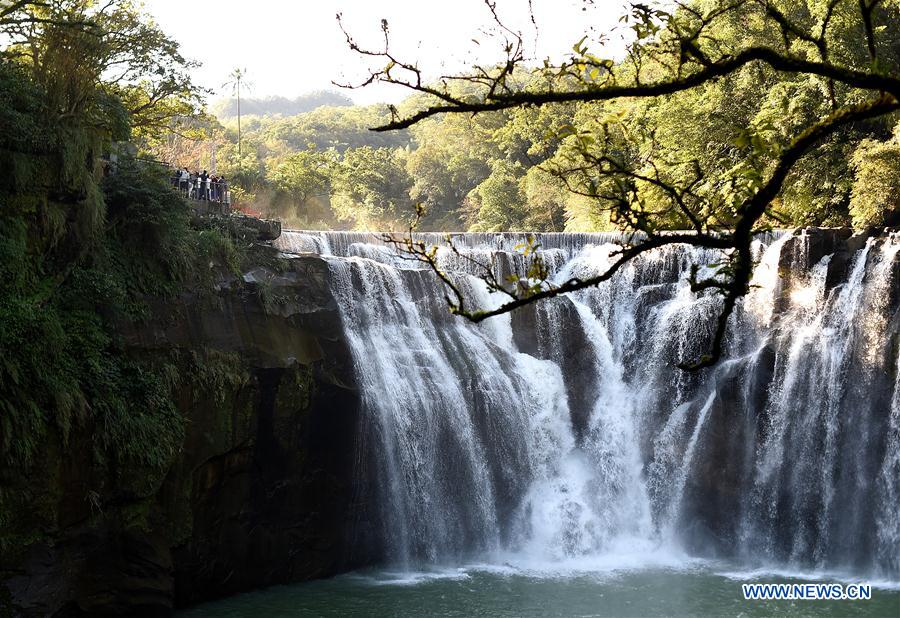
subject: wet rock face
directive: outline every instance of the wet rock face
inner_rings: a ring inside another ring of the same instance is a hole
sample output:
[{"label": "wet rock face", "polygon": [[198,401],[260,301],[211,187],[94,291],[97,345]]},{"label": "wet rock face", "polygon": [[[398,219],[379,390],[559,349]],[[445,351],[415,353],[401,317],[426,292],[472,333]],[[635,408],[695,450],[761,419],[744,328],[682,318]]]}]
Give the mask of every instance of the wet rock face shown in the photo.
[{"label": "wet rock face", "polygon": [[124,530],[108,521],[106,525],[73,527],[65,530],[51,543],[42,543],[31,547],[27,558],[20,565],[20,573],[5,581],[10,601],[14,604],[13,615],[55,616],[118,615],[151,616],[170,612],[173,595],[172,561],[167,542],[160,534],[135,530]]},{"label": "wet rock face", "polygon": [[[786,240],[780,256],[779,270],[784,276],[784,290],[786,294],[797,275],[804,275],[825,257],[829,260],[826,280],[826,286],[829,290],[844,280],[851,257],[865,242],[865,237],[860,245],[849,228],[799,228]],[[780,311],[785,310],[789,302],[785,295],[776,300],[776,308]]]},{"label": "wet rock face", "polygon": [[91,463],[91,428],[73,437],[67,447],[47,453],[46,470],[10,489],[48,496],[40,540],[16,556],[4,556],[0,577],[6,588],[0,602],[15,615],[162,615],[179,606],[265,586],[331,575],[374,560],[368,550],[350,543],[360,526],[352,521],[353,468],[357,434],[359,401],[323,259],[307,257],[286,260],[277,272],[261,268],[247,274],[243,283],[223,281],[213,298],[185,296],[179,300],[153,303],[150,320],[120,325],[126,346],[136,354],[172,354],[195,360],[178,366],[182,374],[176,400],[185,420],[185,438],[179,455],[165,474],[139,491],[132,479],[141,472],[98,469]]},{"label": "wet rock face", "polygon": [[281,236],[282,228],[281,222],[276,220],[259,219],[255,217],[232,214],[230,220],[233,225],[245,227],[255,231],[257,235],[256,240],[263,242],[276,240]]},{"label": "wet rock face", "polygon": [[216,452],[202,432],[194,432],[187,442],[185,460],[176,474],[180,479],[178,486],[189,491],[191,533],[173,548],[175,605],[183,605],[273,584],[298,581],[334,574],[353,565],[347,551],[354,445],[356,397],[351,391],[313,379],[309,368],[284,368],[256,369],[253,409],[244,427],[233,426],[234,438],[228,450]]}]

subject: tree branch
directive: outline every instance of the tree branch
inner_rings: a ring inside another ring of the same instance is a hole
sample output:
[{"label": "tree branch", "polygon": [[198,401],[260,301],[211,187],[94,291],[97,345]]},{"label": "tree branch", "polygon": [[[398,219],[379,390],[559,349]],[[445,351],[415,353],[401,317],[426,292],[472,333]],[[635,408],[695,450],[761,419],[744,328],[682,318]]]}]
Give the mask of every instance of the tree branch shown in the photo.
[{"label": "tree branch", "polygon": [[[480,102],[467,102],[444,93],[439,96],[448,104],[431,106],[406,118],[395,120],[372,130],[377,131],[387,131],[407,128],[426,118],[442,113],[451,112],[475,113],[508,109],[523,105],[539,105],[570,102],[594,102],[631,97],[652,97],[672,94],[694,88],[712,80],[728,75],[745,65],[758,61],[767,64],[777,71],[817,75],[831,79],[859,89],[890,92],[900,99],[900,78],[893,76],[861,71],[824,62],[806,60],[786,55],[767,47],[753,47],[744,50],[733,56],[708,65],[686,77],[643,85],[611,86],[575,91],[517,92],[490,95]],[[430,94],[434,94],[434,88],[428,90],[400,82],[385,80],[389,83],[396,83]]]}]

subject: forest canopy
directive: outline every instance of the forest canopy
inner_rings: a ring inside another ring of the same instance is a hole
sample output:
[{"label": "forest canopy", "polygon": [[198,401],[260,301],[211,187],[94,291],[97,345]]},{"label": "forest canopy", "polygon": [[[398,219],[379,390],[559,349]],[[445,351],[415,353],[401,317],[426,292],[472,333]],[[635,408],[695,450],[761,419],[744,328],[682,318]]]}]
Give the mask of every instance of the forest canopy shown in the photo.
[{"label": "forest canopy", "polygon": [[[819,72],[782,70],[765,62],[743,62],[690,88],[678,88],[659,96],[590,96],[609,85],[658,80],[673,72],[687,76],[719,58],[732,58],[740,50],[775,50],[789,57],[853,71],[871,69],[877,74],[896,74],[900,27],[897,2],[866,2],[877,63],[870,57],[866,26],[858,2],[832,0],[717,2],[699,0],[686,3],[658,3],[668,11],[637,3],[622,23],[634,38],[624,59],[598,57],[586,41],[575,42],[569,61],[559,66],[540,66],[516,56],[515,39],[507,47],[509,62],[429,84],[389,53],[364,51],[389,67],[372,78],[412,87],[410,97],[396,108],[325,106],[296,115],[249,115],[244,121],[245,154],[237,161],[235,120],[226,113],[222,157],[225,173],[239,179],[259,209],[296,226],[403,230],[418,204],[423,214],[419,229],[450,231],[472,230],[588,231],[639,228],[682,229],[695,227],[661,185],[687,187],[700,200],[715,199],[714,212],[702,213],[707,224],[727,226],[736,203],[759,181],[757,172],[772,162],[798,132],[817,119],[865,100],[860,88]],[[760,221],[768,225],[870,226],[890,223],[898,207],[897,193],[873,195],[900,178],[900,165],[895,157],[897,113],[887,113],[836,127],[794,164]],[[373,173],[350,189],[346,176],[359,156],[367,156]],[[369,132],[436,105],[447,113],[428,113],[392,132]],[[645,173],[643,180],[601,170],[610,152],[616,165]],[[535,102],[528,97],[546,92],[569,94]],[[484,99],[492,87],[499,100]]]}]

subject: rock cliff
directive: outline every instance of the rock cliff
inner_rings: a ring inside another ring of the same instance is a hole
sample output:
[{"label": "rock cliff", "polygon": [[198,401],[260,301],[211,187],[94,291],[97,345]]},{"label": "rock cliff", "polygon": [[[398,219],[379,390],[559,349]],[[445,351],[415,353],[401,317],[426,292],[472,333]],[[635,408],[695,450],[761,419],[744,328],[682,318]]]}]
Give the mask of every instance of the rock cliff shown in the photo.
[{"label": "rock cliff", "polygon": [[330,575],[371,560],[350,542],[353,490],[352,472],[357,426],[358,400],[324,261],[314,256],[276,261],[276,269],[259,268],[244,275],[244,282],[221,280],[216,294],[184,296],[173,301],[152,301],[148,320],[121,324],[121,335],[130,354],[177,358],[177,400],[185,421],[185,439],[173,466],[161,473],[114,466],[97,467],[91,455],[91,427],[81,428],[67,444],[48,444],[43,466],[28,478],[3,478],[3,490],[26,496],[10,524],[29,534],[19,550],[3,552],[1,608],[11,615],[161,615],[174,607],[264,586]]}]

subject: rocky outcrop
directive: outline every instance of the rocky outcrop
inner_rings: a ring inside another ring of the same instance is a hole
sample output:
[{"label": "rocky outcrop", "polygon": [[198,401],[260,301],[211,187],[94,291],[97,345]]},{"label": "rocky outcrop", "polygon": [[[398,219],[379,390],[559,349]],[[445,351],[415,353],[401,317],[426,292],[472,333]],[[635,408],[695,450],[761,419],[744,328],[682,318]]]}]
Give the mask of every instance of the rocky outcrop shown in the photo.
[{"label": "rocky outcrop", "polygon": [[[588,430],[589,419],[598,398],[597,383],[590,377],[597,372],[597,363],[589,337],[582,327],[582,323],[577,317],[577,311],[567,297],[548,300],[547,307],[552,303],[554,324],[547,320],[547,311],[538,311],[536,305],[529,305],[511,314],[513,337],[518,350],[541,359],[550,360],[557,363],[566,379],[565,383],[567,399],[574,430],[579,439],[583,439]],[[558,331],[559,322],[567,325],[566,337],[561,337]]]},{"label": "rocky outcrop", "polygon": [[281,222],[276,220],[262,219],[254,217],[232,214],[231,219],[237,221],[238,225],[242,225],[257,231],[257,239],[260,241],[272,241],[276,240],[280,237],[282,230],[282,226]]},{"label": "rocky outcrop", "polygon": [[26,496],[18,516],[34,518],[27,523],[35,538],[23,541],[21,551],[2,553],[0,608],[13,615],[162,615],[174,607],[259,587],[330,575],[372,560],[351,543],[354,484],[352,475],[359,403],[324,260],[313,256],[279,261],[276,268],[258,268],[245,274],[243,281],[222,279],[215,294],[183,296],[175,301],[153,301],[147,321],[120,324],[125,347],[134,355],[174,358],[180,374],[175,393],[186,427],[182,448],[170,467],[160,472],[98,465],[92,459],[91,427],[81,428],[66,446],[50,444],[43,469],[2,489]]}]

